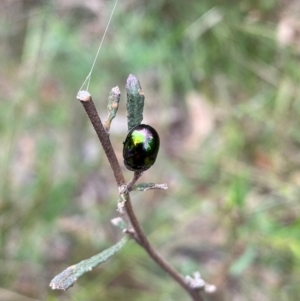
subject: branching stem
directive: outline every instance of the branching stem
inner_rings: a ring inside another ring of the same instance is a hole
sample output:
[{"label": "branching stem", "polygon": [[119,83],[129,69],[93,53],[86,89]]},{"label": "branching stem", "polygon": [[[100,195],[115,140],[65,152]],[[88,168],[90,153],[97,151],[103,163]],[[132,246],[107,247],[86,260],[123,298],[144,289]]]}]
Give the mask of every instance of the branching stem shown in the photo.
[{"label": "branching stem", "polygon": [[[142,229],[132,206],[129,192],[124,193],[126,201],[124,207],[132,226],[134,233],[132,236],[136,241],[161,268],[166,272],[179,284],[187,291],[193,301],[202,301],[204,300],[199,291],[192,288],[189,285],[181,275],[161,257],[151,245]],[[86,91],[80,91],[77,96],[77,98],[82,104],[96,132],[104,150],[113,171],[118,187],[120,187],[126,184],[125,179],[111,143],[109,136],[102,123],[98,114],[90,93]],[[131,185],[134,184],[141,174],[135,174],[132,183],[128,183]]]}]

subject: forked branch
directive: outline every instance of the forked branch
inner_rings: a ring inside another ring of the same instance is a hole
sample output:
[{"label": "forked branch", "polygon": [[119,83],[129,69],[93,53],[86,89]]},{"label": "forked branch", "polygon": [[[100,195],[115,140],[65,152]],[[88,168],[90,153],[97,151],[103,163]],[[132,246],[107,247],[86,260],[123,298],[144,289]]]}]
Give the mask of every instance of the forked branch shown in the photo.
[{"label": "forked branch", "polygon": [[[194,301],[204,301],[199,288],[192,287],[172,266],[161,257],[151,245],[142,229],[133,209],[131,202],[129,190],[124,192],[125,202],[124,207],[133,229],[133,235],[131,235],[136,241],[160,267],[172,277],[176,282],[182,286]],[[109,134],[105,129],[98,114],[90,93],[86,91],[80,91],[77,96],[77,98],[82,104],[96,132],[104,150],[113,171],[116,182],[119,188],[126,185],[125,179],[109,138]],[[136,181],[140,175],[135,175]],[[131,187],[134,183],[134,182],[130,183]]]}]

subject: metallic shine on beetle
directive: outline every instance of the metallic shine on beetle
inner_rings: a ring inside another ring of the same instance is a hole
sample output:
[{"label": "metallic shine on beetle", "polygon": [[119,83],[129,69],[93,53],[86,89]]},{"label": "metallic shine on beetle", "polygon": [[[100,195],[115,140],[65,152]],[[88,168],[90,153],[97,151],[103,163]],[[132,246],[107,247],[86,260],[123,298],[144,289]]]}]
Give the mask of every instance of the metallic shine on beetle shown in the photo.
[{"label": "metallic shine on beetle", "polygon": [[141,172],[146,170],[150,168],[155,162],[159,149],[160,141],[159,136],[155,129],[148,125],[144,124],[140,124],[131,129],[128,133],[123,146],[123,153],[124,163],[127,168],[132,171],[137,171]]}]

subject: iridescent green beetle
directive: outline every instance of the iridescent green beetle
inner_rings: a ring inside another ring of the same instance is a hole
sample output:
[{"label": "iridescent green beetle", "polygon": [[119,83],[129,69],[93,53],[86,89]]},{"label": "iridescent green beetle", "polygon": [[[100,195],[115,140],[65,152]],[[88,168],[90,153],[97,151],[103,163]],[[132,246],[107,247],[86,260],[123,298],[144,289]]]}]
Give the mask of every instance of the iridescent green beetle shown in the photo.
[{"label": "iridescent green beetle", "polygon": [[138,171],[142,172],[150,168],[154,164],[159,150],[160,142],[159,136],[155,129],[148,125],[140,124],[131,129],[128,133],[123,146],[123,153],[124,163],[127,168],[132,171]]}]

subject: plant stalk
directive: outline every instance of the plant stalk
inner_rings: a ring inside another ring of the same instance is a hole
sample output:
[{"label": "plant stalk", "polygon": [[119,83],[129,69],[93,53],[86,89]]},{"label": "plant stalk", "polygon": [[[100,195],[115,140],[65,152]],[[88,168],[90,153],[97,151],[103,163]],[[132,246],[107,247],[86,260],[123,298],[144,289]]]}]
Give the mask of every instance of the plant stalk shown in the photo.
[{"label": "plant stalk", "polygon": [[[127,215],[135,232],[132,236],[136,241],[148,254],[155,262],[179,284],[183,287],[190,296],[193,301],[202,301],[204,300],[199,291],[191,288],[182,276],[159,255],[149,242],[148,239],[143,231],[132,206],[129,192],[125,192],[126,201],[124,205]],[[80,91],[77,96],[77,98],[82,104],[96,132],[113,171],[116,182],[119,187],[126,184],[126,182],[119,163],[110,140],[108,132],[105,130],[93,101],[90,93],[86,91]]]}]

